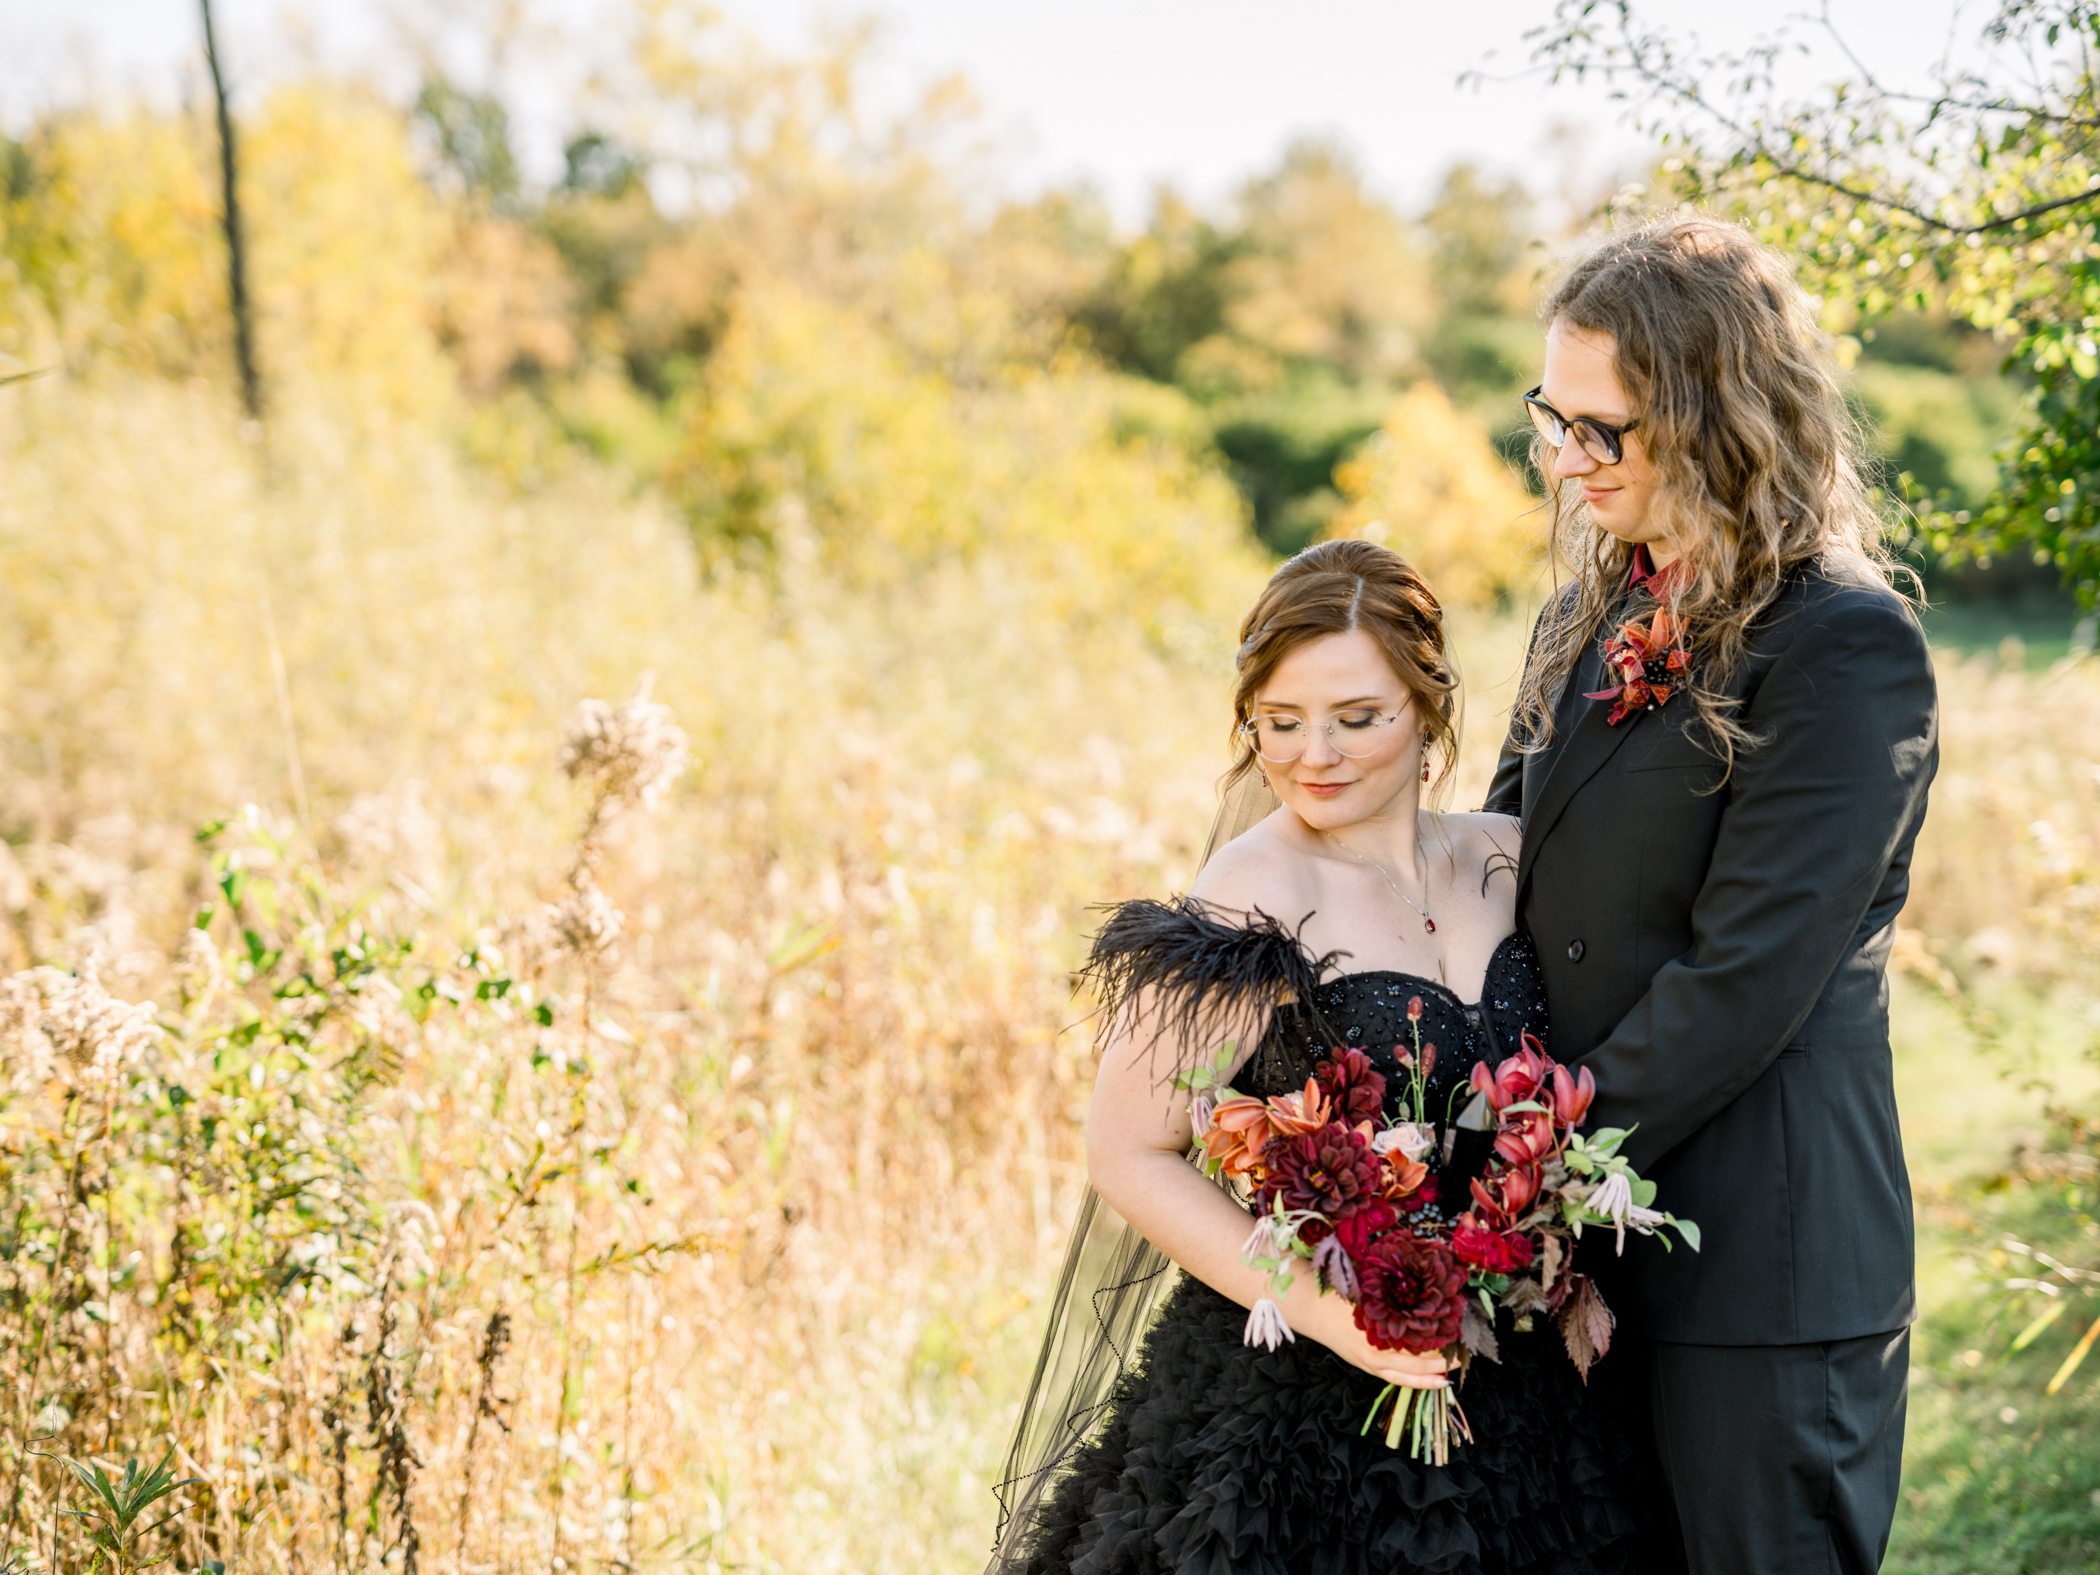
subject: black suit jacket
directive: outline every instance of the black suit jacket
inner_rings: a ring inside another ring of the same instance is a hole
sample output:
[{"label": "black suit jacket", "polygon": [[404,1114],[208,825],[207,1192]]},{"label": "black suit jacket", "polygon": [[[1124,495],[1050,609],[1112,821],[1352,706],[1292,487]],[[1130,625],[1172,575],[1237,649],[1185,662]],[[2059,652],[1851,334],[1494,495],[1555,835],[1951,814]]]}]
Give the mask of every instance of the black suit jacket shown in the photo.
[{"label": "black suit jacket", "polygon": [[1524,820],[1517,911],[1542,956],[1556,1058],[1588,1065],[1598,1082],[1592,1125],[1638,1126],[1625,1151],[1660,1190],[1658,1204],[1702,1227],[1703,1252],[1633,1241],[1616,1264],[1606,1248],[1587,1254],[1618,1313],[1651,1338],[1704,1344],[1763,1345],[1840,1339],[1894,1329],[1914,1318],[1912,1212],[1893,1089],[1885,967],[1938,752],[1936,690],[1927,644],[1910,608],[1876,584],[1814,567],[1796,573],[1759,624],[1751,655],[1727,690],[1743,701],[1736,717],[1769,741],[1738,757],[1731,781],[1714,794],[1720,765],[1698,742],[1695,711],[1683,696],[1610,727],[1609,703],[1581,697],[1606,685],[1598,642],[1556,703],[1557,733],[1545,751],[1525,754],[1506,742],[1486,807]]}]

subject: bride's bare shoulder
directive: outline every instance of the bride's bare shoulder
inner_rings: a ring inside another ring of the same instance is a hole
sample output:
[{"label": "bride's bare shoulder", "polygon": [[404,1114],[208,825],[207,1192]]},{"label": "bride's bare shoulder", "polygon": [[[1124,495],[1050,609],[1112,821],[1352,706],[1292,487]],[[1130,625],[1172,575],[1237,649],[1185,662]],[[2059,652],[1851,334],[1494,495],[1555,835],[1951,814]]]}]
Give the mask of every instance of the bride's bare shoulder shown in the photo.
[{"label": "bride's bare shoulder", "polygon": [[1311,865],[1307,856],[1263,821],[1214,852],[1190,889],[1190,895],[1230,916],[1258,910],[1287,923],[1296,923],[1311,906]]},{"label": "bride's bare shoulder", "polygon": [[1516,817],[1489,811],[1445,813],[1439,817],[1453,847],[1455,857],[1461,868],[1475,868],[1491,873],[1500,869],[1514,874],[1522,850],[1522,824]]}]

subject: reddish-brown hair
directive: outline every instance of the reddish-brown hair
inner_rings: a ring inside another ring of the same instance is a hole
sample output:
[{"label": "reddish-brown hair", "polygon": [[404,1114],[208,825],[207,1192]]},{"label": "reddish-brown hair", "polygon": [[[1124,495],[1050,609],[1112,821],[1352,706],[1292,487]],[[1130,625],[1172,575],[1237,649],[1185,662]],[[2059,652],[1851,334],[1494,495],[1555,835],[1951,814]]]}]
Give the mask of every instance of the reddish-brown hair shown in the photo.
[{"label": "reddish-brown hair", "polygon": [[[1249,719],[1255,699],[1291,650],[1323,637],[1360,629],[1375,641],[1407,693],[1424,739],[1424,758],[1441,755],[1437,784],[1449,773],[1457,752],[1458,678],[1446,654],[1440,602],[1426,582],[1406,561],[1384,546],[1357,538],[1321,542],[1289,559],[1276,572],[1241,624],[1234,706],[1235,727]],[[1236,733],[1237,753],[1223,785],[1227,791],[1257,767],[1257,757],[1243,733]]]}]

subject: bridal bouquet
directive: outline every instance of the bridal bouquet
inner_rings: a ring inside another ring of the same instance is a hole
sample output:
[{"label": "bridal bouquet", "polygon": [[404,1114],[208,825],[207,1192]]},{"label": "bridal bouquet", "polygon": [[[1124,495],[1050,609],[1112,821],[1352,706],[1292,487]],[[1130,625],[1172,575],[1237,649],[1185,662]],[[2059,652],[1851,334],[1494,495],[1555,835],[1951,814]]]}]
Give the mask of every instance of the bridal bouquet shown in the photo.
[{"label": "bridal bouquet", "polygon": [[[1408,1003],[1412,1044],[1395,1048],[1405,1082],[1398,1119],[1385,1116],[1387,1081],[1360,1049],[1342,1048],[1318,1062],[1303,1089],[1264,1100],[1237,1093],[1223,1082],[1234,1048],[1224,1046],[1216,1063],[1177,1080],[1193,1093],[1194,1158],[1207,1175],[1232,1183],[1257,1214],[1242,1258],[1270,1276],[1270,1292],[1250,1310],[1245,1340],[1272,1349],[1293,1336],[1277,1302],[1301,1271],[1353,1304],[1355,1322],[1375,1348],[1453,1357],[1460,1377],[1471,1358],[1498,1360],[1495,1316],[1505,1311],[1519,1332],[1550,1316],[1582,1375],[1609,1346],[1614,1319],[1590,1278],[1574,1269],[1574,1250],[1585,1229],[1610,1229],[1621,1251],[1627,1230],[1651,1235],[1667,1225],[1696,1251],[1697,1226],[1654,1209],[1655,1190],[1619,1153],[1626,1129],[1577,1133],[1595,1092],[1590,1072],[1561,1067],[1532,1035],[1496,1067],[1476,1063],[1469,1084],[1494,1126],[1493,1150],[1467,1199],[1439,1199],[1431,1164],[1437,1136],[1425,1105],[1437,1048],[1421,1040],[1419,997]],[[1364,1421],[1367,1432],[1385,1410],[1384,1437],[1391,1448],[1406,1438],[1413,1458],[1444,1465],[1455,1440],[1471,1438],[1453,1388],[1418,1390],[1387,1385]]]}]

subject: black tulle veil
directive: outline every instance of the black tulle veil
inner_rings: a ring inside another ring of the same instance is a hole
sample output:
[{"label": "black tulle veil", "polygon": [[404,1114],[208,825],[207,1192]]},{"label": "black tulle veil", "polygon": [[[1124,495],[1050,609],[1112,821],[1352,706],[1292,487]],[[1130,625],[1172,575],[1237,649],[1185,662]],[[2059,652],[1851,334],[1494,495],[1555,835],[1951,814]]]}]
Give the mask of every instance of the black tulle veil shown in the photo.
[{"label": "black tulle veil", "polygon": [[[1019,1568],[1042,1499],[1101,1420],[1113,1388],[1179,1273],[1173,1263],[1086,1185],[1049,1311],[1048,1327],[996,1493],[1000,1504],[995,1546],[985,1575],[1001,1575]],[[1201,862],[1271,813],[1279,804],[1260,772],[1246,772],[1223,791]]]}]

